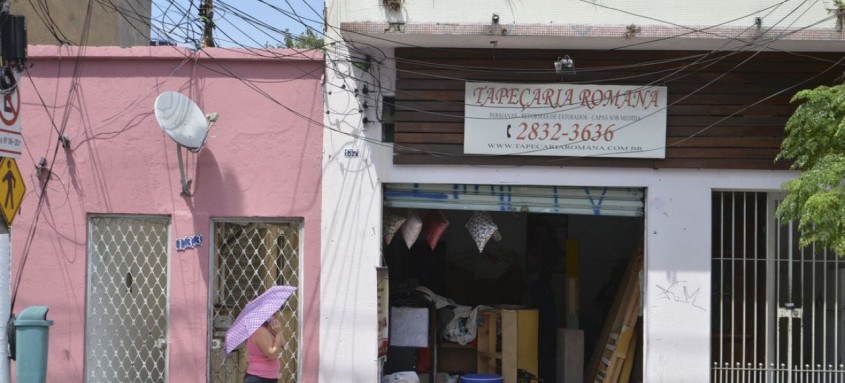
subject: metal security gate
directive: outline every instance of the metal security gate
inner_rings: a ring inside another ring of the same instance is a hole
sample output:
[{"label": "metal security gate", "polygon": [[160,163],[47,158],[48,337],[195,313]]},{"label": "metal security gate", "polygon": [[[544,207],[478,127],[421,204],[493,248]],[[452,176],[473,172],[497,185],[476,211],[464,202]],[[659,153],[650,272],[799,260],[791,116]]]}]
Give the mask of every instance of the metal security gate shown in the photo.
[{"label": "metal security gate", "polygon": [[167,365],[168,289],[168,242],[169,220],[165,218],[141,217],[91,217],[89,221],[87,306],[85,367],[86,383],[101,382],[167,382],[166,369]]},{"label": "metal security gate", "polygon": [[540,213],[640,217],[644,216],[644,188],[581,187],[498,185],[452,184],[397,184],[384,184],[384,203],[387,207],[425,209],[528,212]]},{"label": "metal security gate", "polygon": [[712,381],[717,383],[750,382],[800,383],[807,382],[845,382],[845,330],[843,326],[845,303],[845,261],[827,249],[798,247],[797,223],[778,221],[773,215],[780,199],[763,193],[741,192],[717,192],[713,194],[712,333]]},{"label": "metal security gate", "polygon": [[[209,381],[213,383],[241,383],[246,367],[245,345],[241,345],[226,358],[224,348],[226,331],[246,303],[275,284],[300,287],[300,240],[301,222],[270,222],[216,221],[213,225],[213,237],[211,306],[210,351]],[[301,325],[299,297],[302,293],[298,290],[283,307],[281,314],[284,338],[279,381],[286,383],[299,381]]]}]

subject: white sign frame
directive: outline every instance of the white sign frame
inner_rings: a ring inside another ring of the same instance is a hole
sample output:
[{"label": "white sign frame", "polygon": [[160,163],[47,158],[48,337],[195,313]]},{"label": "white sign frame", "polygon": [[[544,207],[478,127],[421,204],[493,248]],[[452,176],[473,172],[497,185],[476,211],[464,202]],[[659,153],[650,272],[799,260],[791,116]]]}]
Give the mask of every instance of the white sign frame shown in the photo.
[{"label": "white sign frame", "polygon": [[667,107],[667,88],[658,86],[588,85],[570,84],[535,84],[467,82],[465,89],[464,153],[469,154],[588,157],[644,158],[665,159]]},{"label": "white sign frame", "polygon": [[0,92],[0,157],[12,158],[17,160],[20,159],[23,147],[23,143],[21,117],[21,102],[19,89],[20,81],[20,75],[16,70],[6,68],[1,75],[8,76],[10,72],[14,79],[14,86],[6,92]]}]

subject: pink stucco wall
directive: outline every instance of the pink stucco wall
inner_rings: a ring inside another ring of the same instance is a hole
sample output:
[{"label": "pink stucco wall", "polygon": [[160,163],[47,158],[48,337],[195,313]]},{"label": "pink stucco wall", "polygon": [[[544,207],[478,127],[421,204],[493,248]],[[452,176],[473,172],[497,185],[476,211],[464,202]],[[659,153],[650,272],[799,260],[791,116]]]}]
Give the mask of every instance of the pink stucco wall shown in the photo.
[{"label": "pink stucco wall", "polygon": [[[195,234],[210,238],[211,219],[245,217],[296,218],[304,221],[301,292],[303,306],[302,381],[316,383],[319,363],[320,201],[323,98],[320,85],[323,66],[321,55],[279,50],[271,54],[217,49],[195,52],[173,47],[86,48],[78,61],[78,49],[38,46],[29,47],[30,68],[21,81],[23,132],[26,148],[18,163],[28,189],[13,227],[13,279],[22,266],[21,259],[35,219],[36,207],[45,177],[35,178],[35,163],[45,156],[52,172],[19,287],[14,313],[29,305],[48,305],[48,318],[56,321],[50,330],[48,382],[82,382],[84,378],[84,349],[86,310],[87,214],[159,214],[171,219],[169,334],[169,380],[175,382],[207,382],[209,245],[178,253],[173,239]],[[161,132],[153,114],[155,96],[170,89],[190,96],[206,112],[220,113],[202,152],[186,156],[195,196],[181,197],[175,144]],[[70,149],[60,148],[54,158],[58,128],[70,139]]]}]

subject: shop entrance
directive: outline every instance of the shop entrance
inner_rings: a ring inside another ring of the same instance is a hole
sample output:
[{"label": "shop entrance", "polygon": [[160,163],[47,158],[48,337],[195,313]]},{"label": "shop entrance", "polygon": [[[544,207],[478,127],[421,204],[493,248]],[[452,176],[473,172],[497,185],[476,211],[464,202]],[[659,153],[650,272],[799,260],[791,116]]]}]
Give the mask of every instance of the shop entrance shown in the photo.
[{"label": "shop entrance", "polygon": [[524,187],[509,187],[482,185],[449,185],[385,184],[384,240],[383,261],[389,272],[390,337],[384,373],[417,372],[422,382],[447,381],[450,376],[484,373],[502,375],[505,383],[546,382],[641,381],[642,350],[640,314],[643,231],[643,189]]}]

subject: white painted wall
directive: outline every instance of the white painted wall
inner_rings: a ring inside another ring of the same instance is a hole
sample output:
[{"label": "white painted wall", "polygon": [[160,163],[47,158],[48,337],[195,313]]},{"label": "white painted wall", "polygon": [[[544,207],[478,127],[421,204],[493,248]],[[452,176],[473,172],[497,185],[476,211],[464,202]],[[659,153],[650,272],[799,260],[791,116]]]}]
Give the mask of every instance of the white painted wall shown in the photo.
[{"label": "white painted wall", "polygon": [[[571,186],[623,186],[647,188],[646,214],[645,331],[645,382],[709,382],[710,346],[710,320],[711,194],[713,190],[775,190],[793,173],[780,171],[735,171],[563,168],[439,166],[392,166],[391,149],[371,146],[337,134],[328,134],[326,142],[324,185],[324,258],[322,311],[324,315],[321,334],[321,382],[371,382],[376,380],[376,343],[375,266],[379,263],[380,203],[379,184],[397,182],[548,185]],[[362,158],[351,160],[334,154],[349,145],[361,148]],[[691,295],[692,304],[679,303],[662,293],[667,289],[673,293],[682,294],[684,286]]]},{"label": "white painted wall", "polygon": [[[481,166],[393,166],[391,145],[380,144],[380,124],[362,124],[361,117],[375,118],[375,102],[371,99],[362,113],[358,111],[365,97],[353,93],[360,87],[358,77],[374,82],[370,76],[354,69],[349,63],[350,52],[344,43],[327,48],[326,103],[323,168],[322,267],[321,283],[320,382],[373,382],[377,381],[376,306],[376,266],[380,265],[381,237],[381,184],[407,182],[432,183],[647,187],[645,230],[646,237],[644,374],[646,382],[709,383],[710,355],[710,320],[711,194],[713,190],[774,191],[795,173],[783,171],[743,171]],[[417,18],[447,22],[486,21],[493,11],[502,14],[505,22],[549,22],[544,15],[555,14],[563,22],[607,20],[629,23],[633,20],[612,15],[580,1],[555,2],[551,1],[487,1],[443,2],[434,15],[435,2],[405,1],[405,11]],[[664,1],[650,2],[618,1],[613,6],[686,23],[701,25],[725,20],[748,11],[772,5],[775,1],[737,2],[719,1],[702,5]],[[328,2],[329,24],[338,26],[340,21],[376,19],[383,16],[376,0],[365,3],[348,0]],[[369,71],[378,75],[384,92],[369,97],[391,94],[395,84],[390,49],[367,51],[378,59],[389,57]],[[663,292],[682,293],[684,288],[694,296],[694,304],[678,303]],[[329,28],[329,41],[340,41],[337,29]],[[345,158],[344,149],[356,149],[359,157]],[[825,12],[812,8],[805,17],[816,17]],[[788,1],[783,7],[797,6]]]}]

